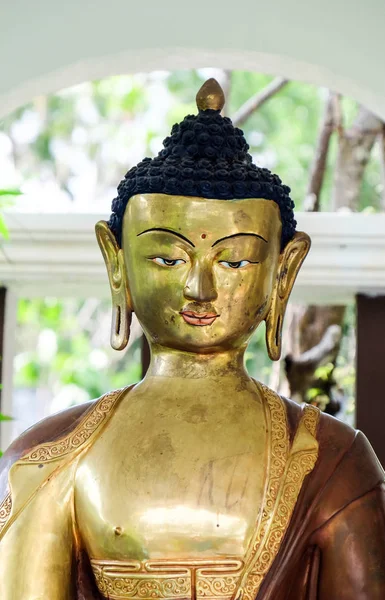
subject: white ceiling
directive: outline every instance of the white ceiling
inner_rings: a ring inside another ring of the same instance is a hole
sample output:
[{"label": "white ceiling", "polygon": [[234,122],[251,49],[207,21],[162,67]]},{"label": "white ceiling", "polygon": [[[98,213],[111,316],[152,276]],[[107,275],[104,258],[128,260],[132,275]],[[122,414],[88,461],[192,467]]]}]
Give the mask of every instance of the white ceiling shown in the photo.
[{"label": "white ceiling", "polygon": [[154,70],[211,66],[251,70],[284,75],[290,78],[325,86],[357,99],[385,119],[385,82],[383,61],[385,56],[385,0],[322,0],[243,0],[239,3],[218,0],[187,2],[183,0],[148,0],[144,2],[129,0],[68,0],[61,2],[50,0],[3,0],[0,7],[0,118],[37,95],[54,91],[83,81],[115,74]]}]

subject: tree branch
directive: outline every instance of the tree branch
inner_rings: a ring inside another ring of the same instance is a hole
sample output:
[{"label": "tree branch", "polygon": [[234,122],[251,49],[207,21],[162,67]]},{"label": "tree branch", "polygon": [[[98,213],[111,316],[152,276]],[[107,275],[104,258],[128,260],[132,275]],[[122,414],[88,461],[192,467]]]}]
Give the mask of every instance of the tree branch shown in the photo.
[{"label": "tree branch", "polygon": [[240,126],[249,118],[251,114],[261,107],[264,103],[283,88],[290,81],[281,77],[277,77],[261,91],[257,93],[244,103],[235,114],[232,119],[234,126]]},{"label": "tree branch", "polygon": [[356,212],[359,208],[360,191],[365,169],[369,160],[373,146],[383,127],[383,122],[366,108],[360,106],[354,122],[350,128],[340,133],[337,159],[335,168],[332,195],[332,210],[336,211],[342,208],[347,208]]},{"label": "tree branch", "polygon": [[[318,367],[327,363],[331,363],[334,365],[339,352],[342,333],[342,319],[340,324],[331,324],[326,328],[320,341],[304,352],[296,357],[290,354],[286,355],[284,361],[286,374],[289,384],[291,397],[300,402],[306,401],[307,392],[310,388],[315,386],[317,379],[315,374]],[[327,391],[332,383],[331,379],[322,385],[319,381],[315,387],[324,388],[324,391],[331,401],[332,397]],[[326,307],[316,307],[317,317],[323,317],[322,311]],[[332,368],[330,375],[332,375]]]},{"label": "tree branch", "polygon": [[306,211],[311,211],[318,212],[320,207],[320,195],[325,174],[326,168],[327,158],[331,136],[333,132],[335,124],[335,94],[329,93],[325,106],[324,114],[322,120],[315,151],[314,159],[311,167],[309,181],[304,203],[304,207]]},{"label": "tree branch", "polygon": [[343,134],[344,128],[344,122],[342,108],[342,98],[341,94],[334,94],[333,97],[333,109],[332,107],[334,118],[334,125],[339,134]]},{"label": "tree branch", "polygon": [[295,361],[296,365],[302,365],[302,367],[310,370],[313,372],[319,365],[326,361],[334,359],[337,345],[340,343],[342,335],[342,326],[334,324],[327,328],[320,342],[296,358]]}]

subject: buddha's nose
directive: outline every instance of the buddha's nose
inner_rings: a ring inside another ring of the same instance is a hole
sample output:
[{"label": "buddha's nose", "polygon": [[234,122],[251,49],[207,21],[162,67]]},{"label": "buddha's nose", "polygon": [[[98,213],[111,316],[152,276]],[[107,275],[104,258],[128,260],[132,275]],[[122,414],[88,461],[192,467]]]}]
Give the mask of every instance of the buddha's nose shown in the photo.
[{"label": "buddha's nose", "polygon": [[184,290],[184,295],[186,299],[201,302],[207,302],[215,300],[217,297],[217,293],[215,288],[213,272],[209,265],[202,265],[197,262],[192,266],[188,276]]}]

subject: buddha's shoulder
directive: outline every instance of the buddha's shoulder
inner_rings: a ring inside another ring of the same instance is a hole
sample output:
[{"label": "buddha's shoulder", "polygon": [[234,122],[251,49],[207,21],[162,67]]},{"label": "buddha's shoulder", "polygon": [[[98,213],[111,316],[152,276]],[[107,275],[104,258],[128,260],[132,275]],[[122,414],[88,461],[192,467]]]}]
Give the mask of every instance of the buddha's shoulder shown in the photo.
[{"label": "buddha's shoulder", "polygon": [[[321,446],[328,445],[337,445],[343,448],[347,448],[353,443],[359,432],[347,424],[338,419],[319,410],[312,406],[313,411],[316,411],[317,417],[317,425],[316,432],[317,438]],[[285,407],[288,422],[290,430],[295,430],[304,414],[304,410],[308,410],[309,405],[305,404],[300,404],[282,396],[280,397]]]},{"label": "buddha's shoulder", "polygon": [[384,481],[385,477],[384,471],[369,441],[362,431],[357,430],[329,415],[321,413],[317,435],[320,449],[319,454],[319,471],[325,470],[330,480],[325,488],[325,492],[334,487],[340,488],[343,481],[347,492],[354,495],[359,491],[362,495]]},{"label": "buddha's shoulder", "polygon": [[5,488],[7,487],[9,470],[14,463],[27,453],[34,450],[38,445],[54,442],[71,433],[81,421],[85,414],[89,412],[95,405],[97,400],[71,407],[56,414],[48,417],[35,424],[24,432],[11,444],[2,457],[0,461],[0,499],[4,494]]},{"label": "buddha's shoulder", "polygon": [[[306,404],[300,404],[283,396],[279,395],[267,386],[262,386],[264,392],[265,398],[272,407],[277,400],[281,406],[281,411],[287,423],[291,440],[293,438],[301,421],[307,413],[313,414],[315,423],[314,434],[316,436],[322,450],[324,446],[333,446],[334,448],[338,445],[342,449],[346,449],[350,447],[359,432],[350,426],[310,405]],[[274,411],[277,417],[280,411]]]},{"label": "buddha's shoulder", "polygon": [[[316,426],[314,430],[315,435],[319,444],[319,462],[325,461],[331,464],[338,464],[342,468],[349,465],[349,468],[361,468],[363,460],[372,465],[372,469],[379,474],[383,473],[382,468],[366,436],[360,431],[332,416],[313,408],[316,413]],[[265,388],[269,393],[279,397],[284,407],[288,426],[291,438],[293,438],[301,420],[308,405],[301,405],[291,400],[277,394],[268,388]]]},{"label": "buddha's shoulder", "polygon": [[53,459],[57,459],[61,451],[66,454],[70,454],[72,450],[77,450],[96,433],[99,428],[107,421],[113,412],[119,398],[131,388],[127,388],[123,390],[116,390],[108,393],[95,400],[71,407],[46,418],[31,427],[21,434],[9,447],[0,460],[0,499],[5,495],[8,483],[8,473],[13,464],[19,460],[35,455],[41,457],[43,453],[48,454],[45,458],[49,460],[49,452]]},{"label": "buddha's shoulder", "polygon": [[[322,508],[322,515],[326,520],[351,502],[369,492],[385,481],[385,473],[372,447],[364,434],[334,417],[318,411],[317,425],[314,434],[318,442],[318,458],[307,484],[309,499],[314,494],[319,496],[319,503]],[[305,407],[285,398],[280,397],[286,410],[288,427],[293,437],[304,414]]]}]

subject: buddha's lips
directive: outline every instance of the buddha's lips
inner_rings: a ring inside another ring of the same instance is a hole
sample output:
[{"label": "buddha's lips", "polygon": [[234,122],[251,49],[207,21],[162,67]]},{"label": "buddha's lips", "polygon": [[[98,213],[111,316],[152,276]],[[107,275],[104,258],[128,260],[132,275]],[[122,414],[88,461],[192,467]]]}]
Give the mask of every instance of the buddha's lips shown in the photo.
[{"label": "buddha's lips", "polygon": [[204,326],[211,325],[219,315],[215,313],[205,312],[207,313],[199,313],[192,311],[181,311],[180,313],[186,323],[197,326]]}]

